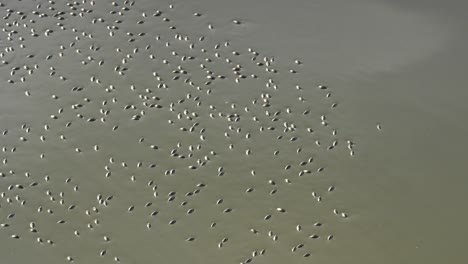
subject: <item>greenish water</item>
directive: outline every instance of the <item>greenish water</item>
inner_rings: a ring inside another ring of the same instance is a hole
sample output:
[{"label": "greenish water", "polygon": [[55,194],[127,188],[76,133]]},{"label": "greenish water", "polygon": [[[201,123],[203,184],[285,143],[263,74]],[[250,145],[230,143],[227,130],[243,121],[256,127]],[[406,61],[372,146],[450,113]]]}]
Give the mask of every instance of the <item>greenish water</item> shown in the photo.
[{"label": "greenish water", "polygon": [[418,8],[387,2],[306,1],[259,3],[202,0],[198,2],[156,3],[152,1],[101,2],[5,2],[0,9],[6,25],[2,35],[0,107],[1,148],[0,253],[6,263],[46,262],[51,263],[138,263],[151,261],[178,263],[313,263],[439,263],[447,259],[463,263],[462,244],[467,230],[463,226],[466,179],[462,176],[466,127],[461,120],[467,109],[463,101],[465,40],[460,33],[467,20],[455,15],[448,20],[446,9]]}]

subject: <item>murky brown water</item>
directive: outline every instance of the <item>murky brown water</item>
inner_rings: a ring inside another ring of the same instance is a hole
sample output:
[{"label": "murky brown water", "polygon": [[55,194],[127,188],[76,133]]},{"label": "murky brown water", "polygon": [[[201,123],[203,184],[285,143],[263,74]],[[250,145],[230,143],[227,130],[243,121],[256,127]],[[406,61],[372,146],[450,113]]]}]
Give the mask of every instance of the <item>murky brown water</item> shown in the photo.
[{"label": "murky brown water", "polygon": [[52,263],[136,263],[152,261],[179,263],[342,263],[386,263],[405,262],[418,263],[463,262],[462,245],[467,230],[463,226],[466,179],[462,176],[466,126],[461,120],[468,109],[463,102],[465,39],[460,36],[466,20],[443,9],[417,8],[389,2],[306,1],[259,3],[202,0],[196,3],[139,1],[4,2],[0,10],[5,23],[1,39],[0,139],[1,147],[0,254],[7,263],[47,262]]}]

